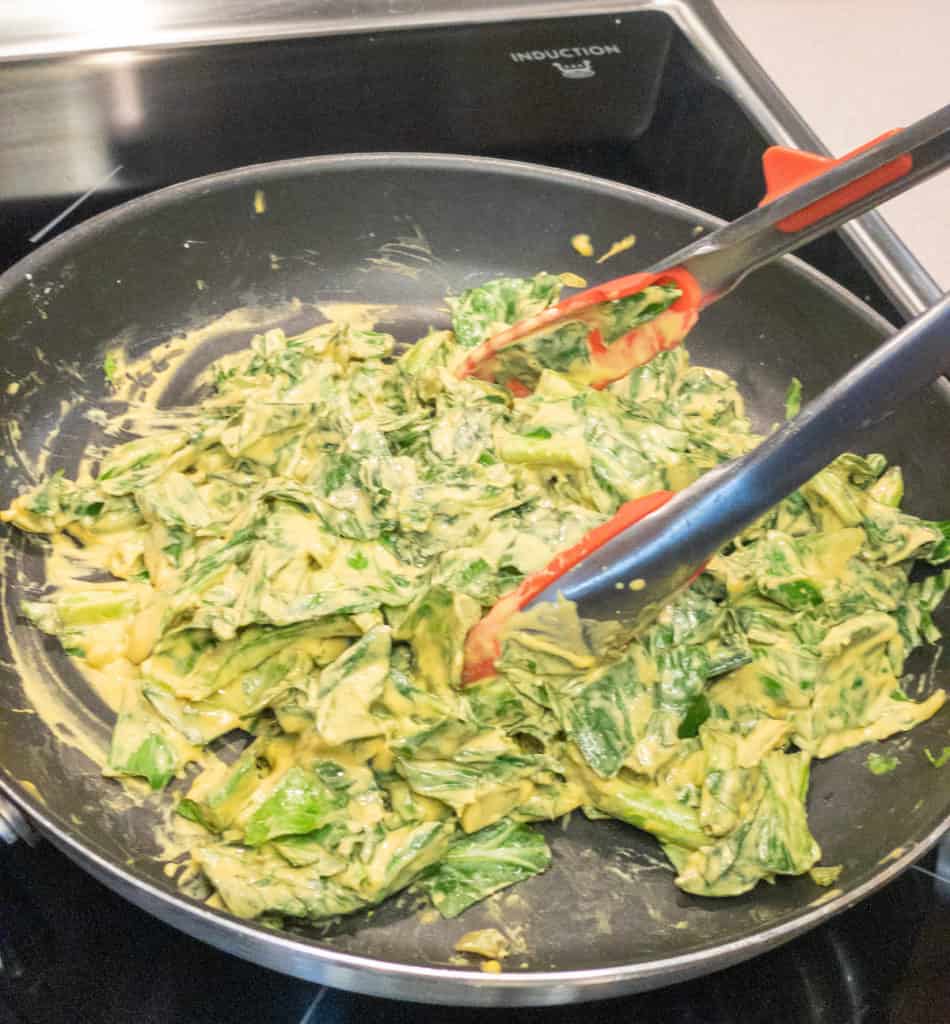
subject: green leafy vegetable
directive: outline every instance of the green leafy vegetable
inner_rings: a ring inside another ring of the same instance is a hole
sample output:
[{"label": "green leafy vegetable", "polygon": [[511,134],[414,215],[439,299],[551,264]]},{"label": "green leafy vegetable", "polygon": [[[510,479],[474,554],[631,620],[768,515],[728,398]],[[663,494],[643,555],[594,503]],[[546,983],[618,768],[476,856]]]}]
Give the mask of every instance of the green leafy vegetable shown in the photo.
[{"label": "green leafy vegetable", "polygon": [[[530,280],[499,278],[449,300],[454,330],[432,331],[402,352],[391,335],[345,322],[324,322],[295,334],[269,328],[209,368],[210,391],[194,409],[135,410],[140,436],[85,453],[89,474],[74,482],[59,470],[14,499],[0,518],[24,531],[58,537],[55,584],[21,602],[23,618],[57,639],[78,669],[93,668],[121,690],[106,773],[163,788],[196,835],[191,855],[224,906],[241,917],[322,919],[363,910],[416,882],[446,918],[548,868],[552,853],[533,825],[580,810],[591,819],[612,818],[657,837],[674,865],[679,889],[706,897],[731,897],[788,873],[833,885],[840,868],[816,867],[821,852],[808,827],[806,801],[811,761],[907,731],[940,711],[946,695],[932,688],[918,699],[900,685],[911,650],[940,638],[935,612],[950,585],[950,520],[923,520],[903,509],[904,476],[879,453],[842,455],[735,539],[635,637],[620,622],[581,622],[569,601],[546,603],[510,618],[492,674],[473,684],[465,678],[465,645],[484,613],[629,503],[660,489],[677,490],[758,445],[735,382],[674,346],[602,389],[587,384],[632,346],[626,335],[661,316],[641,337],[677,341],[677,287],[656,285],[608,304],[593,318],[563,322],[497,354],[476,380],[455,371],[485,338],[558,302],[561,279],[541,273]],[[874,752],[866,763],[875,774],[895,769],[898,757]],[[793,378],[785,402],[788,419],[800,411],[801,384]],[[126,367],[117,350],[102,365],[113,384]],[[194,351],[164,354],[176,374]],[[937,768],[950,761],[950,747],[924,756]]]},{"label": "green leafy vegetable", "polygon": [[444,918],[454,918],[475,903],[500,890],[544,871],[550,863],[551,855],[544,838],[528,826],[504,820],[454,842],[442,860],[420,884]]},{"label": "green leafy vegetable", "polygon": [[786,392],[785,403],[785,416],[786,420],[790,420],[797,416],[800,410],[802,397],[802,387],[801,382],[798,378],[793,377]]},{"label": "green leafy vegetable", "polygon": [[108,352],[105,356],[103,362],[103,373],[106,380],[109,384],[114,384],[118,374],[119,368],[119,364],[114,352]]},{"label": "green leafy vegetable", "polygon": [[348,803],[345,793],[336,792],[322,781],[318,774],[295,765],[283,777],[273,792],[254,812],[247,822],[244,838],[246,845],[258,846],[273,838],[309,833],[326,824]]},{"label": "green leafy vegetable", "polygon": [[868,754],[866,764],[869,771],[876,775],[881,775],[889,773],[895,770],[900,765],[900,759],[896,756],[873,752]]},{"label": "green leafy vegetable", "polygon": [[464,292],[459,298],[449,300],[452,316],[453,331],[459,344],[467,348],[473,347],[483,341],[494,332],[536,313],[557,301],[562,286],[559,278],[546,274],[539,274],[530,280],[500,278]]}]

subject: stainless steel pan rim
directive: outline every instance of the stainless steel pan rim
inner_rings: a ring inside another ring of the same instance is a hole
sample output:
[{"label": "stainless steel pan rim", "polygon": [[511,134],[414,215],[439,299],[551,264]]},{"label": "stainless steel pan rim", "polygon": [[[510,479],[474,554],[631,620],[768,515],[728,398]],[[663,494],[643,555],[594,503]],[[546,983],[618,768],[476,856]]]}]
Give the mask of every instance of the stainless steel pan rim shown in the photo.
[{"label": "stainless steel pan rim", "polygon": [[306,939],[292,938],[162,890],[145,879],[87,849],[70,835],[68,829],[48,818],[37,802],[4,773],[0,780],[0,789],[23,807],[38,830],[59,849],[109,887],[166,922],[231,953],[302,979],[342,987],[349,973],[361,975],[360,990],[369,994],[433,1003],[483,1005],[548,1005],[597,999],[650,988],[652,979],[667,975],[683,980],[706,972],[709,960],[714,957],[716,970],[726,968],[789,941],[852,906],[887,884],[924,855],[950,827],[950,817],[869,881],[826,902],[801,917],[728,944],[674,957],[626,966],[573,971],[489,973],[469,970],[415,966],[367,958],[328,949]]},{"label": "stainless steel pan rim", "polygon": [[[889,882],[929,850],[950,826],[950,812],[937,826],[859,886],[818,904],[794,919],[729,942],[670,957],[619,966],[566,971],[482,973],[474,970],[418,966],[346,953],[241,920],[158,887],[136,871],[123,867],[90,849],[74,836],[68,824],[48,814],[42,803],[17,782],[7,766],[0,766],[0,790],[9,796],[51,842],[105,884],[149,912],[188,933],[236,955],[304,979],[373,994],[431,1003],[490,1005],[546,1005],[594,999],[655,987],[662,978],[681,980],[734,964],[787,941],[847,909]],[[175,185],[127,203],[67,231],[0,276],[0,299],[79,242],[88,242],[114,225],[182,199],[232,185],[259,185],[288,174],[385,166],[487,172],[500,175],[582,185],[587,189],[686,214],[709,227],[721,222],[693,208],[631,187],[577,173],[517,162],[466,156],[406,153],[376,153],[307,158],[250,166]],[[890,325],[844,289],[800,260],[785,256],[784,263],[855,312],[879,332],[891,330]],[[934,386],[950,401],[950,384],[942,380]]]}]

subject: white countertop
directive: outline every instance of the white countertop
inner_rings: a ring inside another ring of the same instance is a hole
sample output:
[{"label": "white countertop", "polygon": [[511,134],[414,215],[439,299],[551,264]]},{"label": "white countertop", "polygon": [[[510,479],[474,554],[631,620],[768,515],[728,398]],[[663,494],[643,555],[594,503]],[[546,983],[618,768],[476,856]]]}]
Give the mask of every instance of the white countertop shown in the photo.
[{"label": "white countertop", "polygon": [[[715,0],[736,33],[835,156],[843,154],[887,130],[910,123],[950,101],[950,2],[941,0]],[[950,174],[949,170],[880,207],[883,215],[944,290],[950,289]]]}]

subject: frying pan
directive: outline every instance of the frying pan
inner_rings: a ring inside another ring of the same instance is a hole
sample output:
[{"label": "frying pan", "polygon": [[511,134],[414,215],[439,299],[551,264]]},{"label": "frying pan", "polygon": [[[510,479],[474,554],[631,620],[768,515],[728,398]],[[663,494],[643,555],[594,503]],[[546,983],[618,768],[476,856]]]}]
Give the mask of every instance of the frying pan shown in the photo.
[{"label": "frying pan", "polygon": [[[950,770],[934,770],[922,753],[948,743],[950,710],[885,746],[901,760],[896,772],[876,778],[865,768],[865,748],[814,765],[809,805],[811,826],[823,849],[823,863],[844,865],[836,889],[820,890],[807,878],[785,879],[732,900],[709,900],[680,893],[654,840],[620,823],[573,818],[542,826],[555,854],[549,871],[447,922],[428,923],[410,894],[331,925],[277,930],[239,920],[184,896],[164,871],[154,833],[161,805],[132,806],[79,748],[107,744],[112,715],[49,640],[16,616],[18,600],[42,588],[42,558],[35,542],[12,533],[4,541],[0,667],[0,786],[46,837],[105,884],[181,930],[265,966],[337,987],[419,1001],[497,1005],[551,1004],[602,997],[664,985],[725,967],[789,940],[866,896],[924,853],[950,823]],[[0,499],[4,504],[28,482],[27,468],[46,451],[46,471],[74,468],[81,449],[99,430],[77,411],[84,403],[110,408],[101,368],[106,346],[120,338],[132,354],[143,354],[170,336],[207,323],[236,307],[278,307],[288,302],[369,301],[395,307],[380,327],[407,342],[448,320],[442,297],[496,276],[571,271],[596,281],[649,264],[719,222],[689,207],[621,185],[558,170],[472,157],[382,154],[307,159],[240,169],[166,189],[95,218],[40,249],[0,278],[0,420],[17,422],[22,437],[0,466]],[[892,327],[853,296],[797,260],[786,259],[758,273],[733,296],[706,313],[689,339],[694,361],[724,369],[739,382],[758,430],[781,418],[785,388],[794,374],[813,395],[889,334]],[[868,444],[905,468],[908,509],[931,519],[950,514],[950,388],[941,382],[878,429]],[[464,930],[500,925],[522,941],[500,976],[450,963],[453,943]],[[639,240],[632,254],[600,268],[572,252],[567,240],[580,230],[605,243],[633,231]],[[950,681],[950,664],[940,648],[918,652],[908,665],[915,697]],[[63,723],[55,735],[30,706],[38,691],[22,679],[39,674],[45,699]],[[186,364],[161,399],[166,405],[187,399],[197,364]],[[217,336],[215,354],[245,345],[250,329]],[[264,192],[266,213],[254,212],[257,191]],[[937,624],[950,628],[950,614],[942,609]],[[7,394],[6,381],[21,382],[17,394]]]}]

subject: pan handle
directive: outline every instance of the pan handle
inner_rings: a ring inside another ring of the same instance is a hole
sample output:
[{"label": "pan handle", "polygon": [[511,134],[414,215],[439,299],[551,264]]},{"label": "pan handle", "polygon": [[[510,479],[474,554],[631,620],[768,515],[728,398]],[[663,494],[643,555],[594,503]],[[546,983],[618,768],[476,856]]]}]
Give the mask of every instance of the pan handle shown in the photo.
[{"label": "pan handle", "polygon": [[24,815],[17,806],[0,793],[0,842],[6,845],[11,845],[21,839],[31,846],[36,845],[37,835]]}]

